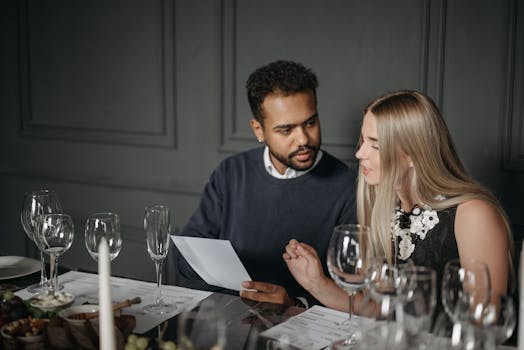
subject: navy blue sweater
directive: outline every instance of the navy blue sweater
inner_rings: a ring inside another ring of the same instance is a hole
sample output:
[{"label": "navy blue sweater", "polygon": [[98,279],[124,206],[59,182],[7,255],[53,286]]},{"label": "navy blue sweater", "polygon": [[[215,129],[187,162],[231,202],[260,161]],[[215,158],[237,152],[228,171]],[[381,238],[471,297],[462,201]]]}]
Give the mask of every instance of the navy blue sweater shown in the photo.
[{"label": "navy blue sweater", "polygon": [[[299,177],[292,179],[278,179],[270,175],[264,167],[263,158],[264,147],[260,147],[232,156],[222,161],[212,174],[204,189],[200,204],[182,231],[181,235],[231,240],[233,247],[253,280],[273,283],[284,286],[291,297],[302,296],[307,297],[310,302],[317,303],[294,279],[288,270],[282,256],[286,245],[291,238],[310,244],[317,250],[326,271],[325,255],[334,225],[356,222],[355,205],[355,174],[344,164],[324,151],[321,160],[314,169]],[[206,284],[194,271],[175,248],[177,277],[177,284],[191,288],[215,291],[229,292]]]}]

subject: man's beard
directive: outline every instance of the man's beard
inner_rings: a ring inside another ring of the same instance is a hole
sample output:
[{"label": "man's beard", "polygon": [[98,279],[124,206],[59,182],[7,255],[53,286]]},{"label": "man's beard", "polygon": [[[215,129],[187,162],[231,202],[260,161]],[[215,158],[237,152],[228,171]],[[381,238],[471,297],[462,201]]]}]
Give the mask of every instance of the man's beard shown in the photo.
[{"label": "man's beard", "polygon": [[[287,157],[281,155],[274,152],[269,147],[269,151],[273,157],[290,168],[299,171],[305,171],[311,168],[315,163],[316,158],[320,147],[318,146],[311,146],[308,145],[300,147],[296,150],[288,154]],[[301,162],[295,162],[294,157],[299,153],[304,151],[308,150],[312,151],[311,160],[311,164],[307,165],[302,165]]]}]

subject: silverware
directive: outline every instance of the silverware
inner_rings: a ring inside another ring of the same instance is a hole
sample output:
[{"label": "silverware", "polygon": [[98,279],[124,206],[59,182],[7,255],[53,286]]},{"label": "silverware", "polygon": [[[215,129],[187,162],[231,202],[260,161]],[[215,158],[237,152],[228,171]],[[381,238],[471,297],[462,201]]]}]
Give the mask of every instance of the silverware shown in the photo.
[{"label": "silverware", "polygon": [[[132,299],[128,299],[122,302],[114,304],[113,307],[113,311],[116,311],[129,306],[133,304],[139,304],[141,301],[140,297],[137,297]],[[94,312],[89,312],[79,313],[68,316],[68,318],[78,320],[96,318],[99,314],[98,310]]]}]

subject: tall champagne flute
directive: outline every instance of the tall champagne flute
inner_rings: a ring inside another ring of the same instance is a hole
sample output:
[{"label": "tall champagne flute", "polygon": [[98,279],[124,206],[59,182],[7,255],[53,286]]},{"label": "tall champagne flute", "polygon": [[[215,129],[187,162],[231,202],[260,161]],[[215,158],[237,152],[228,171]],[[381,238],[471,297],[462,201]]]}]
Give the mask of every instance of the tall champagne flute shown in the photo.
[{"label": "tall champagne flute", "polygon": [[44,189],[25,193],[21,214],[21,223],[26,234],[35,244],[40,251],[41,267],[41,277],[39,283],[32,285],[27,288],[28,292],[33,293],[37,293],[46,292],[48,283],[45,270],[45,264],[44,253],[36,238],[38,227],[37,223],[39,219],[43,214],[59,213],[63,212],[61,206],[58,196],[53,190]]},{"label": "tall champagne flute", "polygon": [[[349,224],[347,225],[340,225],[335,227],[328,247],[327,256],[327,264],[330,275],[338,285],[348,293],[349,297],[349,319],[351,319],[353,312],[353,299],[355,294],[366,286],[368,278],[369,269],[368,265],[371,258],[371,250],[369,232],[368,226]],[[347,347],[351,348],[356,338],[352,335],[351,337],[334,342],[330,347],[338,349]]]},{"label": "tall champagne flute", "polygon": [[66,252],[71,247],[74,236],[74,227],[73,222],[70,216],[66,214],[45,214],[39,223],[40,231],[37,237],[44,252],[50,255],[50,279],[52,282],[49,287],[48,294],[55,295],[58,293],[58,273],[57,269],[59,256]]},{"label": "tall champagne flute", "polygon": [[104,237],[108,245],[109,256],[111,261],[117,257],[121,249],[122,241],[122,237],[120,229],[120,223],[118,215],[113,213],[97,213],[89,216],[86,222],[85,231],[85,244],[88,252],[92,258],[96,261],[98,260],[98,250],[101,239]]},{"label": "tall champagne flute", "polygon": [[145,306],[144,311],[151,313],[162,314],[171,312],[177,310],[175,305],[164,302],[161,291],[163,261],[168,253],[171,227],[170,220],[170,212],[168,207],[161,205],[153,205],[145,208],[144,227],[149,255],[156,265],[157,283],[157,288],[158,292],[156,302]]}]

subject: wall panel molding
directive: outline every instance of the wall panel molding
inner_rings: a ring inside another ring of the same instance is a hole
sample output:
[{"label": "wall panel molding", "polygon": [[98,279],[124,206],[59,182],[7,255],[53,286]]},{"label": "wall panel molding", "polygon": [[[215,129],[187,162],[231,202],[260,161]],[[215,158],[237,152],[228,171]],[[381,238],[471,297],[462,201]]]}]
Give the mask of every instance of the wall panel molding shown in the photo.
[{"label": "wall panel molding", "polygon": [[[237,18],[241,15],[238,11],[237,0],[222,0],[222,69],[221,73],[222,85],[222,93],[221,144],[218,151],[235,153],[257,145],[250,131],[240,130],[238,126],[238,120],[245,119],[246,115],[240,116],[236,109],[238,96],[245,96],[238,91],[245,87],[236,85],[238,68],[237,58],[242,52],[238,45],[238,39],[239,31]],[[421,8],[422,28],[420,28],[422,44],[419,53],[422,64],[418,73],[418,89],[429,94],[434,97],[436,103],[440,106],[441,102],[444,68],[444,58],[446,15],[446,0],[434,1],[425,0]],[[354,154],[356,146],[358,140],[351,137],[335,137],[323,132],[323,145],[336,154]]]},{"label": "wall panel molding", "polygon": [[32,178],[44,181],[62,182],[74,184],[105,187],[121,189],[164,193],[169,194],[185,195],[193,197],[200,198],[201,193],[203,186],[199,183],[177,181],[165,178],[153,178],[124,176],[120,175],[118,177],[112,176],[103,176],[96,174],[74,173],[41,171],[33,169],[22,169],[2,166],[0,169],[0,176],[11,176],[15,178]]},{"label": "wall panel molding", "polygon": [[445,51],[446,35],[447,13],[447,0],[440,0],[438,1],[425,1],[426,13],[426,41],[423,53],[426,64],[425,71],[421,72],[421,90],[431,96],[438,107],[442,110],[443,98],[443,91],[445,67]]},{"label": "wall panel molding", "polygon": [[[133,10],[140,11],[139,3],[119,3],[109,10],[107,5],[103,11],[83,15],[78,19],[78,9],[93,9],[98,2],[75,2],[65,6],[49,2],[40,3],[24,0],[19,2],[19,27],[20,35],[19,58],[21,122],[20,136],[31,138],[59,139],[92,143],[120,144],[170,148],[177,148],[176,135],[174,49],[175,37],[174,0],[157,0],[157,4],[148,8],[155,12],[156,18],[146,17],[149,37],[140,38],[141,43],[127,42],[125,35],[118,36],[111,31],[113,24],[108,20],[99,25],[101,29],[91,24],[91,19],[110,17],[111,11],[118,12],[123,5],[121,16],[130,16],[120,22],[129,25],[120,31],[133,33]],[[90,106],[90,99],[101,104],[87,110],[68,108],[67,98],[63,99],[64,105],[58,102],[63,97],[55,95],[65,91],[66,96],[74,96],[76,105]],[[141,86],[142,76],[133,76],[127,72],[155,72],[154,76],[145,75],[149,84],[158,88],[158,95],[148,91],[148,85]],[[150,52],[138,52],[142,42],[160,43]],[[100,81],[87,79],[86,86],[82,85],[82,78],[90,77],[89,70],[101,77]],[[43,89],[48,82],[44,78],[59,72],[48,84],[62,89]],[[57,46],[73,38],[74,48]],[[54,61],[43,64],[48,56],[64,60],[58,63]],[[57,28],[64,32],[57,39],[45,34],[57,34]],[[58,47],[41,44],[45,39]],[[53,4],[58,10],[56,16],[50,8]],[[70,17],[77,19],[76,23],[63,20]],[[128,86],[132,86],[132,93],[126,95]],[[32,23],[33,17],[38,18],[38,23]],[[84,52],[88,57],[76,57]],[[76,30],[75,34],[68,33],[69,29]],[[71,93],[68,83],[75,88]],[[53,23],[61,19],[66,23]],[[57,47],[63,51],[56,54]],[[146,61],[150,66],[141,66]],[[130,58],[120,60],[123,55]],[[96,110],[95,115],[89,113]]]},{"label": "wall panel molding", "polygon": [[507,87],[507,94],[505,111],[506,117],[506,123],[504,138],[504,170],[524,172],[524,7],[520,1],[512,0],[510,2],[508,34],[509,40],[508,50]]}]

